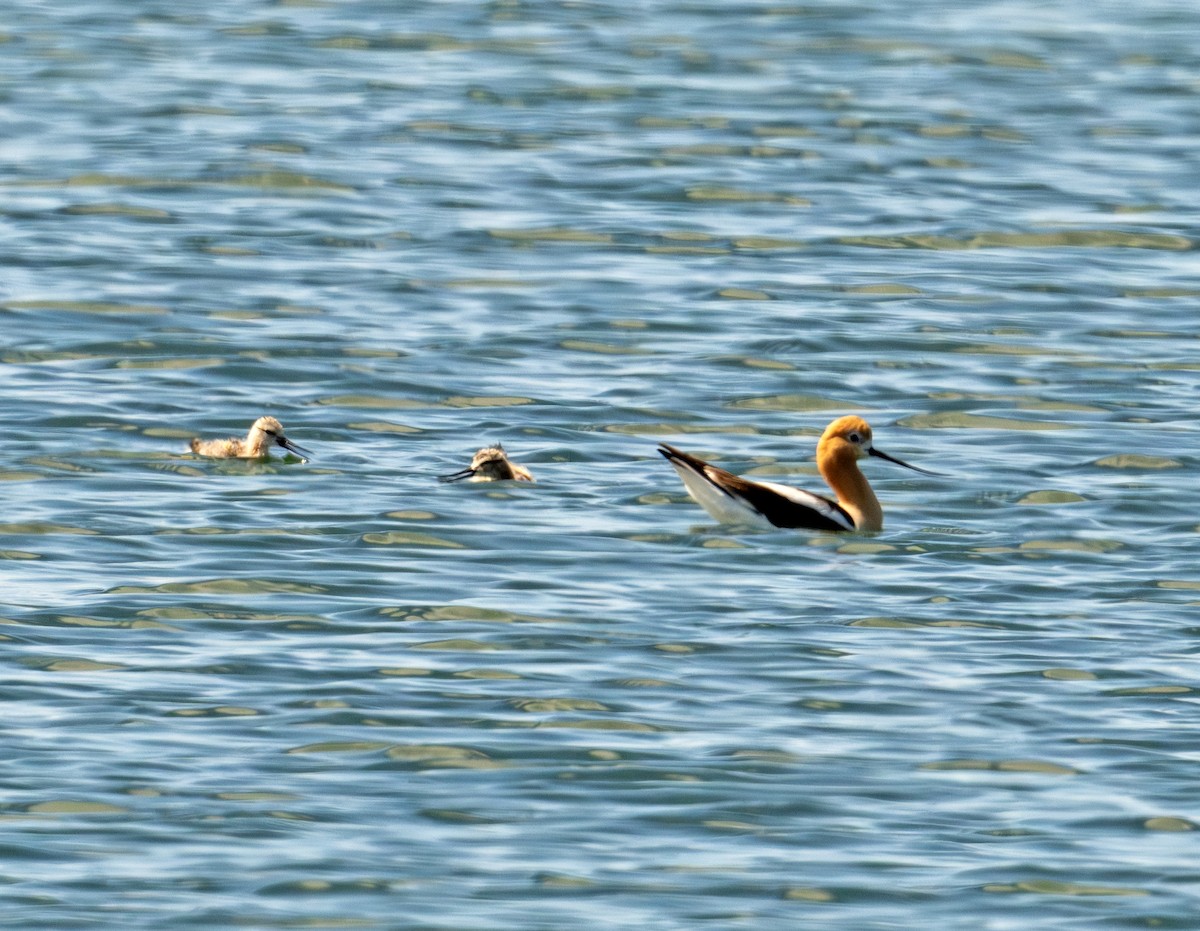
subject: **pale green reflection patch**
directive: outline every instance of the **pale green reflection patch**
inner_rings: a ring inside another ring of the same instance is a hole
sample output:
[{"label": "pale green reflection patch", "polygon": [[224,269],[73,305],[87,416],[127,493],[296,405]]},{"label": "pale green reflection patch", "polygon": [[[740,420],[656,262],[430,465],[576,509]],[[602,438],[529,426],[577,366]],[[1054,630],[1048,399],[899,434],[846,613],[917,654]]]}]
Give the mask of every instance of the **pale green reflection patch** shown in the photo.
[{"label": "pale green reflection patch", "polygon": [[1107,456],[1095,461],[1095,465],[1103,468],[1122,469],[1155,470],[1180,468],[1183,464],[1180,460],[1164,457],[1133,453],[1126,453]]},{"label": "pale green reflection patch", "polygon": [[419,606],[390,607],[381,609],[380,613],[388,617],[406,621],[478,621],[492,623],[549,623],[558,622],[556,618],[544,617],[515,613],[498,609],[483,608],[470,605]]},{"label": "pale green reflection patch", "polygon": [[956,759],[922,764],[917,768],[928,771],[952,771],[975,770],[1048,775],[1078,775],[1080,771],[1071,767],[1040,760],[1005,760],[997,761],[981,759]]},{"label": "pale green reflection patch", "polygon": [[101,802],[77,800],[57,800],[32,804],[25,809],[31,814],[57,815],[105,815],[110,814],[121,815],[128,814],[128,810],[119,806]]},{"label": "pale green reflection patch", "polygon": [[962,412],[947,411],[934,413],[912,415],[897,422],[902,426],[914,429],[981,429],[1027,431],[1051,431],[1071,429],[1071,424],[1042,421],[1032,421]]},{"label": "pale green reflection patch", "polygon": [[1149,895],[1148,891],[1135,888],[1084,884],[1047,880],[1032,880],[1008,884],[989,884],[982,887],[984,892],[997,893],[1030,893],[1046,895],[1081,896],[1140,896]]},{"label": "pale green reflection patch", "polygon": [[862,410],[856,405],[826,397],[804,394],[781,394],[746,398],[733,401],[726,405],[727,409],[788,412],[803,412],[833,410]]},{"label": "pale green reflection patch", "polygon": [[188,594],[256,594],[273,593],[318,594],[327,591],[323,587],[306,583],[286,582],[267,579],[243,579],[219,578],[194,582],[167,583],[156,586],[120,586],[110,589],[110,593],[119,594],[140,594],[165,593]]},{"label": "pale green reflection patch", "polygon": [[463,544],[424,533],[392,531],[379,533],[375,532],[364,534],[362,538],[364,542],[374,545],[385,546],[395,546],[399,545],[412,546],[437,547],[459,549],[465,548]]}]

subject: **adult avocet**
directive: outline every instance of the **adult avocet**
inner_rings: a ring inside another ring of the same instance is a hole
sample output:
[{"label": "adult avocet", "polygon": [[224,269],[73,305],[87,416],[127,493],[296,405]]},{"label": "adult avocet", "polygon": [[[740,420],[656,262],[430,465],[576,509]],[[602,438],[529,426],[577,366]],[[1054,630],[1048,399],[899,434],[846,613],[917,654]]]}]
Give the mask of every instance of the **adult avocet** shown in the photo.
[{"label": "adult avocet", "polygon": [[272,446],[278,446],[303,458],[311,457],[311,453],[288,439],[284,434],[283,428],[278,420],[270,416],[262,416],[255,421],[245,438],[235,438],[208,440],[192,439],[190,443],[191,450],[198,455],[215,458],[262,458],[268,456]]},{"label": "adult avocet", "polygon": [[511,480],[529,482],[536,482],[530,471],[524,467],[511,462],[501,444],[480,449],[474,456],[469,467],[452,474],[439,476],[439,482],[454,482],[464,480],[471,482],[483,482]]},{"label": "adult avocet", "polygon": [[862,418],[853,415],[838,418],[826,428],[817,445],[817,466],[822,477],[836,495],[836,501],[820,495],[776,483],[752,481],[735,475],[664,443],[658,450],[675,468],[692,498],[718,521],[752,526],[834,531],[880,531],[883,525],[882,509],[866,478],[859,469],[857,461],[866,456],[875,456],[924,474],[936,474],[901,461],[873,447],[871,427]]}]

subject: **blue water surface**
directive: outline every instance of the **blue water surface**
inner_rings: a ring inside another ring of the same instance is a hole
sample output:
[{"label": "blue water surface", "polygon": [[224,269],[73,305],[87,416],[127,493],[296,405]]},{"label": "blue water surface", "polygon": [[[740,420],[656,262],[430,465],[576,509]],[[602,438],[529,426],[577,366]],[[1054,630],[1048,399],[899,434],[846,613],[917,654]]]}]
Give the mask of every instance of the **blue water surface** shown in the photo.
[{"label": "blue water surface", "polygon": [[[386,2],[16,3],[0,27],[0,436],[3,752],[0,756],[0,923],[13,928],[779,929],[1194,929],[1200,921],[1198,750],[1200,270],[1195,193],[1200,172],[1200,12],[1179,0],[1008,2]],[[878,447],[941,476],[866,464],[888,518],[881,534],[840,536],[719,526],[692,502],[654,445],[665,440],[745,475],[822,490],[811,455],[824,425],[846,412],[869,419]],[[260,414],[276,415],[312,459],[204,460],[187,451],[190,437],[240,436]],[[498,440],[538,483],[438,484]]]}]

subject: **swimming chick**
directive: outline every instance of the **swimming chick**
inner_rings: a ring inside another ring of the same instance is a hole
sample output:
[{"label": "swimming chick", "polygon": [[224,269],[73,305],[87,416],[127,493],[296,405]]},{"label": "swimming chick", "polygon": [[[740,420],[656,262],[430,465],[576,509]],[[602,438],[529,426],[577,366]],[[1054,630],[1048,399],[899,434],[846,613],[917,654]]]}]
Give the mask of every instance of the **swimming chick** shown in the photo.
[{"label": "swimming chick", "polygon": [[236,438],[205,440],[195,438],[190,441],[190,450],[198,455],[215,458],[266,458],[273,446],[278,446],[303,458],[311,457],[311,453],[288,439],[284,434],[283,428],[278,420],[270,416],[262,416],[255,421],[245,438]]},{"label": "swimming chick", "polygon": [[740,477],[666,444],[661,444],[659,451],[675,468],[692,498],[719,521],[753,526],[835,531],[880,531],[883,525],[883,511],[869,483],[858,467],[858,461],[867,457],[877,457],[924,474],[935,474],[892,457],[873,446],[871,428],[862,418],[852,415],[837,419],[828,425],[818,442],[817,463],[819,472],[836,496],[836,500],[781,484],[754,481]]},{"label": "swimming chick", "polygon": [[510,462],[501,444],[480,449],[474,456],[469,467],[458,472],[438,477],[441,482],[454,482],[464,480],[471,482],[483,482],[511,480],[529,482],[536,482],[530,471],[524,467]]}]

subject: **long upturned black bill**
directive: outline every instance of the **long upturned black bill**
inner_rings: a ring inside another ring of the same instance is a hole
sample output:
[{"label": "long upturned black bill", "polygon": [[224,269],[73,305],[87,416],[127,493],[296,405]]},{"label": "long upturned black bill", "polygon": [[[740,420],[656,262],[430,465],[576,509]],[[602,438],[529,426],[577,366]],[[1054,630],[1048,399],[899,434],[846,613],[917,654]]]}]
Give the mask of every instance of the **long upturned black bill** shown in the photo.
[{"label": "long upturned black bill", "polygon": [[306,449],[293,442],[281,435],[276,435],[276,441],[277,445],[303,458],[312,458],[312,453]]},{"label": "long upturned black bill", "polygon": [[937,472],[914,466],[899,459],[889,455],[874,447],[870,447],[868,450],[869,455],[874,456],[923,474],[937,476],[941,474]]},{"label": "long upturned black bill", "polygon": [[472,468],[467,468],[458,472],[439,476],[438,481],[445,483],[460,481],[469,478],[475,474],[476,470]]}]

